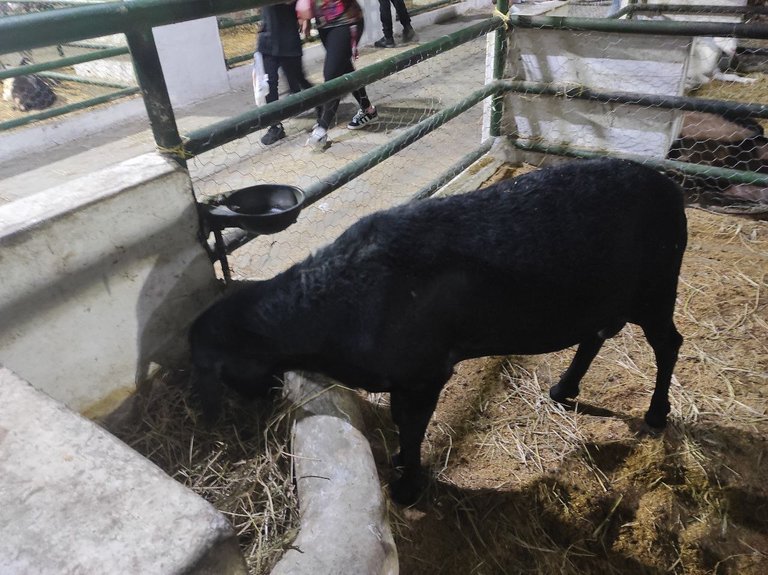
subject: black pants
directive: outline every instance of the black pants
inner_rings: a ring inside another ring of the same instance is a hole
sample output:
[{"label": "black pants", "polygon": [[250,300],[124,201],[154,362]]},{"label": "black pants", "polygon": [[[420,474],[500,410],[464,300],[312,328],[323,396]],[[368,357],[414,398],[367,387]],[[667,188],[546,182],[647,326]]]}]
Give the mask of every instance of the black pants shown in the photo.
[{"label": "black pants", "polygon": [[262,54],[265,72],[268,77],[268,82],[269,90],[265,100],[268,103],[278,100],[278,84],[279,80],[278,71],[281,67],[288,81],[290,93],[296,93],[313,85],[305,77],[301,56],[291,57],[284,57]]},{"label": "black pants", "polygon": [[410,26],[410,18],[404,0],[379,0],[380,16],[383,33],[386,38],[393,38],[393,25],[390,2],[394,6],[398,17],[401,24],[406,28]]},{"label": "black pants", "polygon": [[[279,78],[278,71],[281,67],[288,82],[290,92],[294,94],[312,86],[305,75],[301,56],[289,57],[285,57],[262,54],[265,72],[268,78],[268,92],[266,98],[266,104],[278,100],[278,86]],[[318,106],[318,115],[321,109]]]},{"label": "black pants", "polygon": [[[324,80],[328,81],[354,71],[353,58],[353,47],[362,36],[363,28],[363,21],[356,24],[319,29],[320,38],[326,51],[326,55],[323,68]],[[321,113],[318,118],[318,124],[326,130],[333,124],[340,101],[338,98],[323,104]],[[364,87],[351,92],[362,109],[367,109],[371,104]]]}]

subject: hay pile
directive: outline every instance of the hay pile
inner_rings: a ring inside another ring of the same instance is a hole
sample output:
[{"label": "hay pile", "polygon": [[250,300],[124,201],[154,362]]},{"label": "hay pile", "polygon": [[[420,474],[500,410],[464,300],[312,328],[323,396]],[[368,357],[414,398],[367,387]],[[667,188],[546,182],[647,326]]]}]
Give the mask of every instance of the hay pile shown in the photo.
[{"label": "hay pile", "polygon": [[188,392],[179,377],[154,382],[135,421],[123,423],[119,429],[109,429],[125,442],[156,464],[172,477],[202,496],[227,516],[234,528],[250,571],[253,575],[269,573],[296,535],[298,528],[298,509],[291,471],[291,460],[287,445],[289,436],[287,406],[261,402],[244,403],[229,395],[221,419],[209,428],[199,418],[199,412],[188,404]]}]

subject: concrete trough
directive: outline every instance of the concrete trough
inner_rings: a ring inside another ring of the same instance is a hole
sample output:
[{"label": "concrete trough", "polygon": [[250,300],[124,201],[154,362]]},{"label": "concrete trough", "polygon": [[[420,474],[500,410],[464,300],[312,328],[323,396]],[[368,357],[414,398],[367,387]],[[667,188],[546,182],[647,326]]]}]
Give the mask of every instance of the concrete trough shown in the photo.
[{"label": "concrete trough", "polygon": [[0,367],[0,536],[0,572],[4,575],[63,575],[108,573],[222,575],[245,575],[247,571],[235,536],[227,519],[209,504],[103,429],[38,390],[6,368]]}]

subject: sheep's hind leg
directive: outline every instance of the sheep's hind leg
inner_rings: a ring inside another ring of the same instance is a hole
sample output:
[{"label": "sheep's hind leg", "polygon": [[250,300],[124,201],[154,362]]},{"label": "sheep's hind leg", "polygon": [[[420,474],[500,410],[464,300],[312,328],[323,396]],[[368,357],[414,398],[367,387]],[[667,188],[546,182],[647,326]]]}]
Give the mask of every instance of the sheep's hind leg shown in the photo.
[{"label": "sheep's hind leg", "polygon": [[679,350],[683,342],[683,338],[671,320],[660,327],[654,326],[641,326],[649,343],[654,350],[657,366],[657,373],[655,387],[648,411],[645,416],[645,421],[650,427],[657,428],[665,427],[670,409],[669,396],[669,389],[674,368],[678,358]]}]

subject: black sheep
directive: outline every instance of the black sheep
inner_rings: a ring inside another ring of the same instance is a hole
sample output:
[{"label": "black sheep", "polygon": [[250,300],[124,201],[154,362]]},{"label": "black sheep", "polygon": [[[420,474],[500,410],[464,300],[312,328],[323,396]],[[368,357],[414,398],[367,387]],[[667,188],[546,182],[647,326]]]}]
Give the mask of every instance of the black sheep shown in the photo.
[{"label": "black sheep", "polygon": [[362,218],[330,245],[268,281],[251,282],[215,303],[197,319],[190,331],[195,388],[210,415],[218,410],[220,380],[251,397],[274,385],[273,375],[289,370],[319,371],[353,388],[390,393],[392,416],[399,429],[401,476],[391,487],[395,500],[412,503],[421,491],[420,446],[440,392],[460,360],[490,355],[547,353],[579,344],[573,363],[549,393],[558,402],[578,395],[579,383],[604,341],[617,333],[628,321],[641,326],[657,360],[656,386],[645,418],[650,427],[664,427],[669,410],[668,389],[682,339],[673,322],[678,276],[687,238],[683,194],[675,183],[651,168],[619,159],[575,161],[523,175],[475,192],[409,203]]}]

